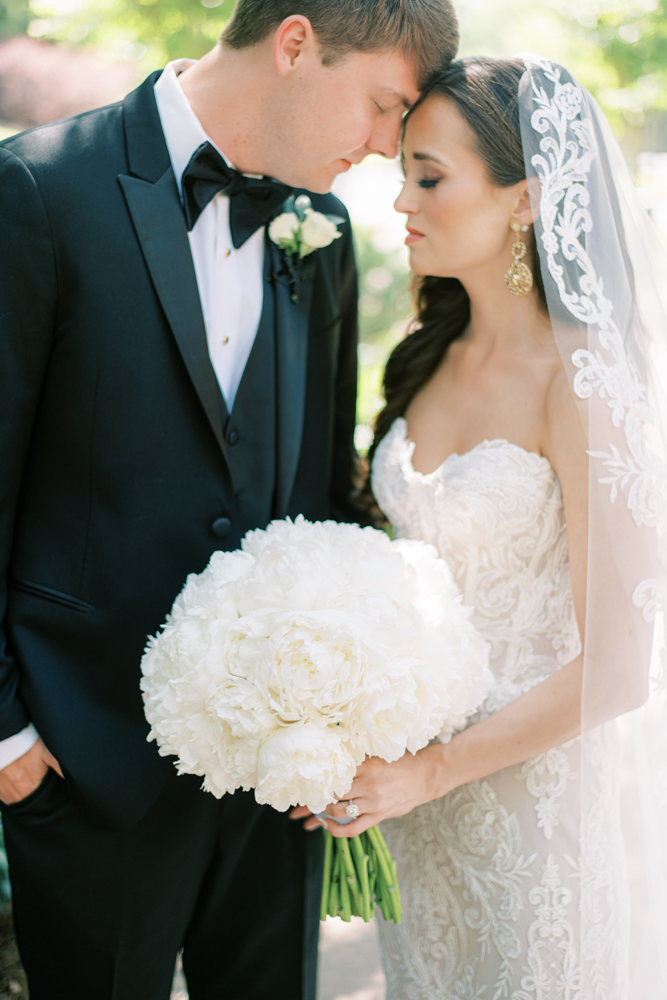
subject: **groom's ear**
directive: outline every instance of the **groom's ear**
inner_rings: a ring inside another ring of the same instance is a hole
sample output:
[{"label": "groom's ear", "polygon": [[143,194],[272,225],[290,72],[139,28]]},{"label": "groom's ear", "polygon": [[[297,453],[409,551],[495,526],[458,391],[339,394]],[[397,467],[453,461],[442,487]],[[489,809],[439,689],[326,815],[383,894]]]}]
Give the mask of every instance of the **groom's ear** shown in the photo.
[{"label": "groom's ear", "polygon": [[309,19],[301,15],[291,15],[282,22],[275,34],[273,42],[273,55],[276,72],[281,76],[286,76],[293,72],[303,61],[305,55],[318,52],[317,41]]}]

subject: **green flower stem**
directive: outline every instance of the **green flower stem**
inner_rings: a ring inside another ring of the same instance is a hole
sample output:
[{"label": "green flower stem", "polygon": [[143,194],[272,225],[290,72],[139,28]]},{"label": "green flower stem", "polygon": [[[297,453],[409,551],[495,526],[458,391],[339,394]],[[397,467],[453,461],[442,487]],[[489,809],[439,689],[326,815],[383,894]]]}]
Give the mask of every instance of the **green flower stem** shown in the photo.
[{"label": "green flower stem", "polygon": [[333,859],[334,839],[332,835],[328,830],[323,830],[325,843],[324,850],[324,864],[322,894],[320,917],[321,920],[326,920],[327,914],[329,909],[330,895],[329,889],[332,876],[332,865]]},{"label": "green flower stem", "polygon": [[392,915],[388,897],[388,890],[385,882],[383,869],[378,865],[376,887],[376,903],[379,907],[386,922],[392,920]]},{"label": "green flower stem", "polygon": [[368,876],[368,856],[365,852],[361,837],[355,837],[350,839],[350,847],[352,855],[354,859],[361,889],[361,902],[362,914],[364,921],[368,922],[371,917],[371,900]]},{"label": "green flower stem", "polygon": [[329,914],[333,917],[337,916],[340,908],[339,881],[338,877],[339,863],[338,853],[336,852],[335,860],[333,865],[329,899]]},{"label": "green flower stem", "polygon": [[374,916],[374,905],[378,907],[387,921],[401,922],[402,910],[396,867],[379,827],[373,827],[354,838],[333,837],[329,831],[324,831],[323,893],[320,915],[323,920],[327,915],[340,916],[348,922],[352,915],[361,917],[367,922]]},{"label": "green flower stem", "polygon": [[394,921],[398,924],[401,920],[402,909],[395,872],[392,871],[393,861],[378,826],[369,828],[369,836],[377,852],[378,866],[387,890],[388,902],[391,907]]},{"label": "green flower stem", "polygon": [[364,850],[368,858],[369,887],[371,896],[371,901],[373,901],[375,894],[377,879],[377,866],[375,860],[375,852],[366,833],[362,834],[364,838]]},{"label": "green flower stem", "polygon": [[378,848],[384,856],[387,861],[390,868],[394,863],[383,835],[379,826],[373,826],[368,832],[375,841]]},{"label": "green flower stem", "polygon": [[342,852],[339,851],[339,858],[341,859],[340,868],[340,893],[342,909],[340,916],[344,922],[350,922],[352,914],[350,895],[350,889],[344,869],[342,857]]},{"label": "green flower stem", "polygon": [[373,915],[373,900],[368,871],[369,859],[368,854],[364,854],[363,861],[363,870],[366,887],[364,917],[366,922],[370,921]]},{"label": "green flower stem", "polygon": [[363,908],[360,892],[360,885],[350,849],[350,842],[349,838],[341,838],[339,844],[339,849],[341,853],[342,863],[342,868],[346,876],[350,891],[352,906],[355,915],[361,916]]},{"label": "green flower stem", "polygon": [[378,869],[382,874],[383,879],[387,886],[391,885],[393,881],[390,862],[388,860],[385,851],[387,846],[376,836],[379,832],[376,827],[370,827],[368,832],[372,845],[375,849],[378,865]]},{"label": "green flower stem", "polygon": [[402,904],[401,900],[396,866],[379,826],[375,826],[374,832],[377,842],[381,847],[383,854],[388,865],[392,880],[389,890],[391,894],[392,909],[394,912],[396,922],[400,924],[402,915]]}]

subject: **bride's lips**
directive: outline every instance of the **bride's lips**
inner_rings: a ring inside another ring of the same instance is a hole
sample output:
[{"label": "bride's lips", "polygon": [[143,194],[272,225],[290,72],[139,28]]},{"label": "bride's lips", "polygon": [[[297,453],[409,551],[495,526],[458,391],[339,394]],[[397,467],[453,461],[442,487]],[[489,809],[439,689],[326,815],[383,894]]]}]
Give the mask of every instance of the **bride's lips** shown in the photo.
[{"label": "bride's lips", "polygon": [[408,234],[405,241],[405,245],[410,245],[415,243],[424,238],[424,234],[408,226],[407,228]]}]

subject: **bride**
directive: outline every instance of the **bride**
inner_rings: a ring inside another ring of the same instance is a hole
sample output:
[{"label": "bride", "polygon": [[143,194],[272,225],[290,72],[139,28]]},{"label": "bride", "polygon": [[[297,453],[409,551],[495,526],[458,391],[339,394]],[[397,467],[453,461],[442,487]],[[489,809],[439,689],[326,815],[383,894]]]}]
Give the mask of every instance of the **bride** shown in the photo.
[{"label": "bride", "polygon": [[[417,323],[389,359],[385,379],[386,405],[378,417],[371,453],[373,496],[397,535],[433,543],[452,570],[477,628],[489,643],[495,685],[477,716],[447,744],[436,743],[391,765],[373,758],[361,766],[349,794],[361,816],[347,827],[328,824],[335,835],[355,835],[380,820],[399,872],[405,914],[401,926],[379,921],[389,1000],[663,1000],[667,995],[667,872],[664,855],[667,830],[667,680],[661,600],[665,584],[667,324],[650,232],[609,129],[594,101],[562,67],[533,56],[505,60],[474,58],[455,63],[433,84],[407,118],[403,149],[405,184],[395,207],[407,216],[412,271],[418,276]],[[335,817],[346,814],[343,802],[328,808]]]}]

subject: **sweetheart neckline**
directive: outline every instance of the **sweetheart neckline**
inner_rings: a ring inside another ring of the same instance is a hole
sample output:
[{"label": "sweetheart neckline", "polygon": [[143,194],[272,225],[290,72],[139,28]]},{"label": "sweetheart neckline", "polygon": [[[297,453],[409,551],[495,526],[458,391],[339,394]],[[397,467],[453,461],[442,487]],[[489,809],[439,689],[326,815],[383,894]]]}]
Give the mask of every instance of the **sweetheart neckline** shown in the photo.
[{"label": "sweetheart neckline", "polygon": [[451,460],[467,458],[485,445],[504,445],[525,455],[533,457],[546,464],[550,472],[555,476],[555,471],[548,458],[536,452],[524,448],[503,438],[484,439],[465,452],[461,453],[453,452],[430,473],[422,473],[415,469],[412,463],[412,457],[416,444],[407,436],[407,420],[403,417],[398,417],[391,426],[390,433],[399,423],[403,425],[402,435],[404,443],[408,445],[409,449],[407,457],[412,475],[426,480],[432,478],[445,469]]}]

